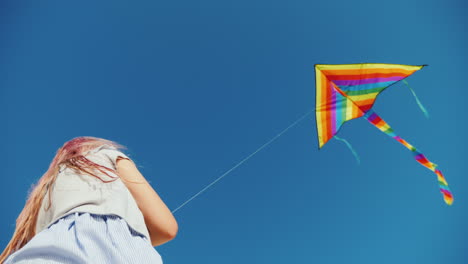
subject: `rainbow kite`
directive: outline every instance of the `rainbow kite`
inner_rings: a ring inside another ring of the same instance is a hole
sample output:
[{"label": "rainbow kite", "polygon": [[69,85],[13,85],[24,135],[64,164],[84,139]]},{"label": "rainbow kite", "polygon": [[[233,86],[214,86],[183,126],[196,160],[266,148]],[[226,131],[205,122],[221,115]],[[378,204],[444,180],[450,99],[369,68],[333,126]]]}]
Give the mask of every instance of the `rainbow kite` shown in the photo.
[{"label": "rainbow kite", "polygon": [[319,145],[319,149],[325,145],[337,133],[344,122],[360,117],[364,117],[371,123],[384,133],[396,140],[412,151],[416,160],[424,166],[433,171],[437,176],[440,190],[446,203],[450,206],[453,202],[453,196],[443,175],[440,170],[436,169],[437,165],[431,162],[413,146],[397,135],[389,125],[372,110],[373,105],[378,95],[385,89],[393,84],[406,78],[426,65],[417,66],[393,64],[362,63],[364,64],[351,64],[333,65],[321,64],[315,65],[316,77],[316,116]]}]

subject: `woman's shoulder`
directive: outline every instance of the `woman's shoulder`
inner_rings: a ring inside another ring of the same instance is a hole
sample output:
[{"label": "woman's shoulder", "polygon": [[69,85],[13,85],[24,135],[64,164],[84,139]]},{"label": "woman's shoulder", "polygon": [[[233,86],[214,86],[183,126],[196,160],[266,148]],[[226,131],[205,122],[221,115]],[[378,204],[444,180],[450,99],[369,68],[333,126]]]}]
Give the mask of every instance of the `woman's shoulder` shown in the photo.
[{"label": "woman's shoulder", "polygon": [[107,157],[115,164],[116,161],[118,157],[121,157],[127,159],[131,159],[129,156],[117,148],[113,146],[107,145],[103,145],[93,150],[92,153],[98,153],[103,155]]}]

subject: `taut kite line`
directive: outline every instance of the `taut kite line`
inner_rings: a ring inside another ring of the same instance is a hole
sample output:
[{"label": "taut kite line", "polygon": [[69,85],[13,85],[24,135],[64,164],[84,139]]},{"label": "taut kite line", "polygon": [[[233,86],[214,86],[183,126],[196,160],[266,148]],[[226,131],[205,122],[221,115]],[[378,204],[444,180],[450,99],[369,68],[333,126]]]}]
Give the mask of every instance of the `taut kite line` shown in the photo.
[{"label": "taut kite line", "polygon": [[[450,206],[453,202],[453,196],[443,175],[440,170],[436,169],[437,165],[431,162],[413,146],[394,133],[391,127],[371,109],[378,95],[389,86],[400,81],[407,83],[404,79],[427,65],[416,66],[393,64],[363,63],[365,64],[354,64],[332,65],[319,64],[315,65],[316,77],[316,114],[319,149],[333,137],[344,142],[352,149],[346,141],[337,137],[337,133],[344,122],[360,117],[364,117],[379,129],[411,150],[416,160],[429,169],[435,172],[438,178],[440,191],[442,192],[445,202]],[[314,111],[309,111],[295,121],[274,137],[239,162],[172,211],[174,213],[210,188],[219,181],[273,142]],[[427,117],[428,113],[419,101],[412,89],[408,86],[413,94],[419,106]],[[359,159],[353,149],[353,154]]]}]

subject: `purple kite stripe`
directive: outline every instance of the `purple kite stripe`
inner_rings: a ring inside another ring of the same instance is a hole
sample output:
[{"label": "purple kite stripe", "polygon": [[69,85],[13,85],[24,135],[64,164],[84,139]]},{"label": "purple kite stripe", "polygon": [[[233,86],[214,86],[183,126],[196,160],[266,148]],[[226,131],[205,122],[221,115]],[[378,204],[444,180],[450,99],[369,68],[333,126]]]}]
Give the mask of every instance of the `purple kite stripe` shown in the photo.
[{"label": "purple kite stripe", "polygon": [[355,80],[333,80],[333,82],[337,85],[347,85],[345,86],[354,85],[358,85],[375,83],[382,82],[398,81],[406,77],[402,76],[394,76],[396,77],[378,78],[361,79]]},{"label": "purple kite stripe", "polygon": [[425,156],[423,154],[419,154],[415,156],[415,159],[418,160],[425,159]]},{"label": "purple kite stripe", "polygon": [[450,191],[440,188],[439,188],[441,192],[442,192],[446,194],[447,194],[447,195],[452,197],[452,195]]},{"label": "purple kite stripe", "polygon": [[372,122],[374,120],[378,117],[376,113],[372,113],[367,119]]}]

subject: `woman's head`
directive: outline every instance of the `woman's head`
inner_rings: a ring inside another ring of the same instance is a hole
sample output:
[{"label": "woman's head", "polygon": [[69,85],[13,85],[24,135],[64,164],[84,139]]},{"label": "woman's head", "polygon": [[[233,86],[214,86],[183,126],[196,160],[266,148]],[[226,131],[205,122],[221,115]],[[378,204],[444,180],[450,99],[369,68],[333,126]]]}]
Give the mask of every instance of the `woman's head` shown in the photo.
[{"label": "woman's head", "polygon": [[71,159],[78,157],[83,156],[89,151],[93,149],[103,145],[107,145],[112,146],[118,149],[125,149],[125,146],[119,144],[115,142],[101,138],[87,136],[83,136],[74,138],[64,143],[62,147],[57,150],[56,155],[53,159],[50,165],[49,169],[56,168],[60,165],[65,163]]},{"label": "woman's head", "polygon": [[[87,152],[95,148],[105,145],[113,147],[119,150],[127,148],[113,141],[101,138],[86,136],[74,138],[66,142],[58,149],[47,170],[36,184],[32,185],[28,193],[28,197],[25,206],[16,221],[16,228],[12,238],[6,248],[0,256],[0,264],[2,264],[9,255],[23,247],[35,234],[35,230],[38,213],[45,195],[54,182],[62,164],[76,171],[80,171],[100,179],[93,171],[97,170],[107,174],[105,171],[114,171],[110,168],[105,167],[88,160],[85,156]],[[46,206],[46,210],[51,206]]]}]

